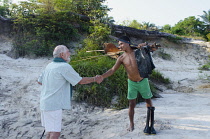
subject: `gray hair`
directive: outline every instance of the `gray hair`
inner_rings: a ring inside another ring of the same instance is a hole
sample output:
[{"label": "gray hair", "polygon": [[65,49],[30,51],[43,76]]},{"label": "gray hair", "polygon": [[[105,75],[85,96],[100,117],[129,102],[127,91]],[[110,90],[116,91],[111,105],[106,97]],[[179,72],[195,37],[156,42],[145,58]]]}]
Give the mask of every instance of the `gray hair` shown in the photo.
[{"label": "gray hair", "polygon": [[66,52],[68,49],[65,45],[59,45],[57,46],[56,46],[53,52],[53,56],[54,58],[59,57],[60,57],[60,53]]}]

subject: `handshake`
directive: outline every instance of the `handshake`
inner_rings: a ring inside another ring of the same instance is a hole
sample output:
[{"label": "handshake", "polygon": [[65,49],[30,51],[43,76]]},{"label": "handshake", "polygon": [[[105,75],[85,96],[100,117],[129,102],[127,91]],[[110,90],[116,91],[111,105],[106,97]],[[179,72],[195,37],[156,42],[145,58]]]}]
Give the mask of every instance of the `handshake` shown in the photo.
[{"label": "handshake", "polygon": [[95,75],[97,76],[93,77],[94,78],[94,82],[97,82],[99,85],[104,79],[102,75]]}]

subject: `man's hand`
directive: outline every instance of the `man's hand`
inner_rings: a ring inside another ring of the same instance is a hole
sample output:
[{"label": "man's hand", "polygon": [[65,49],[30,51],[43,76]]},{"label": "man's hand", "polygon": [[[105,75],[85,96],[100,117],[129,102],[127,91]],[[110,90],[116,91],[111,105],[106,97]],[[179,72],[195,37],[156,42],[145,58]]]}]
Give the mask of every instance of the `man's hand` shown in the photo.
[{"label": "man's hand", "polygon": [[162,46],[160,44],[156,44],[156,42],[155,42],[150,46],[150,50],[151,52],[155,51],[160,47]]},{"label": "man's hand", "polygon": [[103,80],[104,78],[100,75],[96,75],[95,78],[97,83],[100,84]]},{"label": "man's hand", "polygon": [[147,42],[139,44],[138,44],[137,48],[142,48],[142,47],[147,45]]}]

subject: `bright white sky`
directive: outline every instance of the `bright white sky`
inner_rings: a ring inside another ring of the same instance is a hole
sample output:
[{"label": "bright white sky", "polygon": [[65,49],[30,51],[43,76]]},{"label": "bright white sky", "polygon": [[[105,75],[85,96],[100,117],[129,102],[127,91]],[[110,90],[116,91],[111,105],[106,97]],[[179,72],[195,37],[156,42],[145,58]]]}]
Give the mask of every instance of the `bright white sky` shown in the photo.
[{"label": "bright white sky", "polygon": [[134,20],[134,19],[141,23],[144,22],[154,23],[157,26],[163,26],[167,24],[173,26],[181,20],[183,20],[188,17],[190,16],[194,16],[199,19],[199,15],[204,15],[203,11],[207,12],[210,8],[210,0],[108,0],[104,3],[110,8],[114,8],[109,12],[109,16],[113,17],[115,21],[115,24],[118,24],[125,20]]}]

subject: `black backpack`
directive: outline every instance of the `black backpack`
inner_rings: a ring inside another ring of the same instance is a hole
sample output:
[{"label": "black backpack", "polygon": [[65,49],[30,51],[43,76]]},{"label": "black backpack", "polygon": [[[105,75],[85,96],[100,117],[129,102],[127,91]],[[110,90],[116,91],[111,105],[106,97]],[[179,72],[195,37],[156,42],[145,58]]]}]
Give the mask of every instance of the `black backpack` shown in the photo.
[{"label": "black backpack", "polygon": [[152,71],[155,67],[154,62],[153,64],[152,58],[150,52],[150,46],[144,46],[143,48],[135,50],[135,57],[137,62],[138,70],[140,74],[140,76],[144,78],[148,78],[149,76],[152,72]]}]

